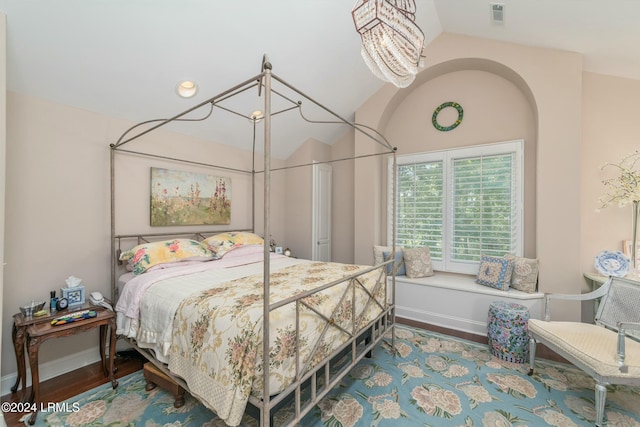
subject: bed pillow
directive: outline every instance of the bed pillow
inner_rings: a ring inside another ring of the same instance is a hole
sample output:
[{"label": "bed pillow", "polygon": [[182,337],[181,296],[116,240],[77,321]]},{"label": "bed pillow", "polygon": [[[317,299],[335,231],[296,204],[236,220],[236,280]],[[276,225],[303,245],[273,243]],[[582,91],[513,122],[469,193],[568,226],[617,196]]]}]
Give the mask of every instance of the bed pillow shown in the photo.
[{"label": "bed pillow", "polygon": [[120,260],[128,262],[134,274],[141,274],[156,265],[174,263],[178,261],[195,260],[210,260],[215,258],[215,254],[195,240],[187,239],[174,239],[164,241],[144,243],[136,246],[120,255]]},{"label": "bed pillow", "polygon": [[148,268],[146,271],[147,273],[158,270],[164,270],[179,267],[184,267],[192,265],[199,265],[203,262],[212,261],[218,258],[212,257],[194,257],[189,259],[170,262],[158,264]]},{"label": "bed pillow", "polygon": [[538,259],[533,259],[521,257],[510,254],[507,254],[503,257],[512,261],[513,267],[513,271],[511,277],[511,287],[518,290],[529,293],[533,293],[536,292],[537,286],[537,281],[539,270],[539,264]]},{"label": "bed pillow", "polygon": [[225,253],[224,258],[227,260],[235,258],[241,258],[257,254],[264,254],[264,244],[261,245],[243,245],[235,247],[231,250]]},{"label": "bed pillow", "polygon": [[[395,275],[405,275],[406,271],[404,261],[403,254],[401,250],[396,250],[394,263],[387,265],[387,274],[392,274],[392,267],[395,271]],[[391,251],[383,251],[383,260],[386,261],[390,259],[391,255]]]},{"label": "bed pillow", "polygon": [[510,285],[513,266],[511,260],[500,257],[482,255],[478,273],[476,283],[498,289],[506,291]]},{"label": "bed pillow", "polygon": [[434,273],[431,261],[429,248],[425,246],[426,247],[410,248],[403,248],[402,251],[406,272],[406,276],[409,278],[415,278],[433,276]]},{"label": "bed pillow", "polygon": [[248,232],[226,232],[211,236],[201,242],[205,246],[219,258],[234,248],[245,245],[263,245],[264,241],[262,237],[256,234]]}]

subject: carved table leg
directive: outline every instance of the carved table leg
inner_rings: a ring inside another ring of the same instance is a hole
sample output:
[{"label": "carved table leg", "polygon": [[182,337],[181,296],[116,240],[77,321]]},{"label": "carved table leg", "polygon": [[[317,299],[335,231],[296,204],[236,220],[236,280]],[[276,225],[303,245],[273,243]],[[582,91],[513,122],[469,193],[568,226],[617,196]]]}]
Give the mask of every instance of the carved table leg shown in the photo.
[{"label": "carved table leg", "polygon": [[115,368],[114,364],[115,360],[116,344],[117,340],[116,329],[116,322],[115,317],[111,319],[109,326],[110,331],[110,335],[109,360],[109,377],[111,381],[113,389],[117,388],[118,382],[115,378],[114,371],[115,373]]},{"label": "carved table leg", "polygon": [[105,377],[109,376],[107,365],[106,356],[106,348],[107,331],[108,325],[100,325],[100,354],[102,365],[102,367]]},{"label": "carved table leg", "polygon": [[17,365],[17,378],[15,384],[11,388],[12,393],[16,392],[22,379],[22,387],[23,399],[26,394],[26,367],[24,353],[25,327],[17,328],[14,322],[12,333],[12,340],[13,342]]},{"label": "carved table leg", "polygon": [[40,404],[39,387],[38,350],[39,352],[40,340],[36,337],[28,337],[27,342],[27,348],[32,378],[32,390],[30,402],[32,402],[35,409],[29,418],[28,422],[31,426],[35,423],[37,415],[37,411]]}]

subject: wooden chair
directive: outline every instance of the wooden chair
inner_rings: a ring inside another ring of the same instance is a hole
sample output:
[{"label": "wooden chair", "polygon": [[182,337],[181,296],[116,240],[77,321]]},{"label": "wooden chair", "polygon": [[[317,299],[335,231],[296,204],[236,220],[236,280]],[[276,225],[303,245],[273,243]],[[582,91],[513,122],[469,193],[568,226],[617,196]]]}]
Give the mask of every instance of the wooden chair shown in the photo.
[{"label": "wooden chair", "polygon": [[[610,384],[640,385],[640,282],[611,276],[599,289],[589,293],[577,295],[546,294],[545,315],[543,320],[530,319],[528,325],[530,340],[530,367],[529,376],[533,374],[536,344],[540,342],[594,378],[596,383],[595,394],[596,426],[602,426],[607,391],[606,386]],[[561,321],[550,321],[549,316],[551,299],[579,300],[591,300],[602,297],[595,319],[595,324]]]}]

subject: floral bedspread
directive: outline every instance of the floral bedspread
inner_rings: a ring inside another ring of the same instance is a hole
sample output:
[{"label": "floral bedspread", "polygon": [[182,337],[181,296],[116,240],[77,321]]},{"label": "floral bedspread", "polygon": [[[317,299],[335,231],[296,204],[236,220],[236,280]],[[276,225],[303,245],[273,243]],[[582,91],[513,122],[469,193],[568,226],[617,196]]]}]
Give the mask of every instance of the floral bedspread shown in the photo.
[{"label": "floral bedspread", "polygon": [[[184,378],[193,394],[214,411],[229,425],[234,426],[240,423],[250,394],[261,398],[263,379],[262,335],[263,323],[263,275],[257,274],[219,284],[207,290],[193,294],[181,303],[175,316],[169,366],[172,372]],[[386,307],[385,296],[386,277],[381,268],[303,298],[300,310],[300,370],[308,363],[312,366],[324,359],[349,338],[348,334],[361,329],[383,312],[379,306]],[[272,395],[282,390],[296,377],[296,341],[295,304],[291,303],[270,312],[269,390]],[[318,262],[306,262],[272,271],[270,277],[270,302],[274,303],[370,268],[366,266]],[[370,293],[379,304],[371,302]]]}]

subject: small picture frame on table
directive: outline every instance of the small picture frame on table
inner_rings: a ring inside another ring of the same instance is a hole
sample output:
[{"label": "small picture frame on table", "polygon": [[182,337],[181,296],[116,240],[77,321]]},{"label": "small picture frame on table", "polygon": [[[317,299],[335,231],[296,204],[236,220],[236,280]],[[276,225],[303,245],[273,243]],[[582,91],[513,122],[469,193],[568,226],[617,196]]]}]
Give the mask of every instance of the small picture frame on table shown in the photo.
[{"label": "small picture frame on table", "polygon": [[67,299],[69,307],[79,306],[84,305],[85,301],[85,289],[83,285],[79,285],[74,287],[65,287],[61,288],[62,297]]},{"label": "small picture frame on table", "polygon": [[275,253],[278,254],[283,254],[283,247],[280,246],[276,246],[275,249]]}]

